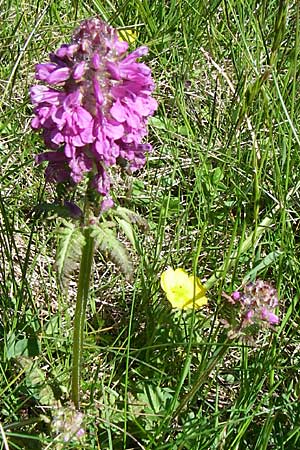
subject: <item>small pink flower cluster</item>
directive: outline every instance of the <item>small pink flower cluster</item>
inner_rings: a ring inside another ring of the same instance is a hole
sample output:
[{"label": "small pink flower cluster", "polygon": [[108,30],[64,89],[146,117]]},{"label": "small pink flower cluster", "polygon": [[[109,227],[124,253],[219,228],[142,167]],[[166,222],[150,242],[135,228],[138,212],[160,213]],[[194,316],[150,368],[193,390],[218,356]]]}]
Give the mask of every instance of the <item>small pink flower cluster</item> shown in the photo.
[{"label": "small pink flower cluster", "polygon": [[229,303],[230,307],[228,305],[224,307],[220,321],[228,330],[228,337],[231,339],[238,337],[250,344],[261,328],[271,328],[279,323],[279,318],[275,313],[275,309],[278,305],[278,297],[276,289],[267,282],[261,280],[257,280],[244,286],[242,292],[235,291],[229,296],[225,293],[221,294],[226,298]]},{"label": "small pink flower cluster", "polygon": [[120,40],[115,29],[98,19],[84,20],[75,32],[71,43],[62,45],[55,53],[50,53],[50,63],[36,64],[36,78],[48,85],[35,85],[30,90],[35,116],[32,122],[33,129],[43,129],[44,144],[51,150],[37,156],[37,164],[47,160],[46,180],[59,182],[72,179],[74,183],[79,183],[87,171],[92,173],[92,184],[104,198],[103,204],[107,208],[113,204],[109,195],[110,183],[107,168],[124,159],[129,161],[131,171],[141,168],[145,162],[145,152],[151,151],[151,145],[142,143],[142,139],[147,135],[147,118],[153,114],[157,107],[157,101],[151,97],[154,85],[149,67],[143,63],[136,62],[138,58],[147,54],[147,47],[140,47],[128,55],[128,43]]},{"label": "small pink flower cluster", "polygon": [[279,322],[279,317],[273,312],[278,305],[278,298],[276,289],[266,282],[261,280],[257,280],[244,286],[243,293],[236,291],[232,293],[231,297],[234,303],[239,302],[243,319],[243,326],[245,326],[253,324],[264,323],[268,325],[277,325]]},{"label": "small pink flower cluster", "polygon": [[54,415],[51,426],[53,431],[57,437],[61,437],[64,442],[74,441],[79,440],[85,435],[85,431],[82,425],[84,418],[84,414],[75,410],[73,405],[71,406],[66,405],[65,407],[61,407],[54,411]]}]

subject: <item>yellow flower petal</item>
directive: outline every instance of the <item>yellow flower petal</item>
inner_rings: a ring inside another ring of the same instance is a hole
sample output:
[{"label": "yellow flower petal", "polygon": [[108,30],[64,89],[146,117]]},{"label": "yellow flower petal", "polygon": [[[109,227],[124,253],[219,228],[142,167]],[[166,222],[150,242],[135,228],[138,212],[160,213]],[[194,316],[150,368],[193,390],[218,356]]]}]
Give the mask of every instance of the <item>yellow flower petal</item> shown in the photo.
[{"label": "yellow flower petal", "polygon": [[183,269],[179,268],[175,269],[169,268],[161,275],[161,286],[165,293],[173,308],[185,309],[194,308],[196,309],[208,303],[205,295],[206,289],[201,283],[198,277],[190,276]]}]

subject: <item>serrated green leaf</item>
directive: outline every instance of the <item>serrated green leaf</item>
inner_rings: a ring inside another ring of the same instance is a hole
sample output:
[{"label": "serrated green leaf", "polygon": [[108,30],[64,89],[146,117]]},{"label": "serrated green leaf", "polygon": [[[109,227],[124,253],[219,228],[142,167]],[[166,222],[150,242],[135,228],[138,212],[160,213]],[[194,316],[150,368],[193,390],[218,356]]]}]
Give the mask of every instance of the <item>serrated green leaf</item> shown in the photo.
[{"label": "serrated green leaf", "polygon": [[82,252],[82,249],[85,244],[85,239],[81,228],[75,227],[72,223],[64,222],[65,226],[59,230],[59,238],[57,252],[56,263],[58,271],[58,274],[63,284],[68,279],[70,275],[76,268],[80,260]]},{"label": "serrated green leaf", "polygon": [[113,214],[131,224],[135,224],[146,231],[148,228],[148,224],[146,220],[138,214],[135,212],[123,207],[118,207],[113,210]]},{"label": "serrated green leaf", "polygon": [[106,257],[116,264],[116,265],[121,271],[128,279],[132,278],[133,272],[133,268],[126,248],[118,239],[114,231],[105,224],[99,224],[91,226],[91,236],[95,239],[97,246],[101,252]]},{"label": "serrated green leaf", "polygon": [[120,227],[130,242],[134,249],[135,250],[137,250],[136,245],[136,240],[134,235],[134,231],[131,224],[123,219],[119,218],[116,218],[117,221]]}]

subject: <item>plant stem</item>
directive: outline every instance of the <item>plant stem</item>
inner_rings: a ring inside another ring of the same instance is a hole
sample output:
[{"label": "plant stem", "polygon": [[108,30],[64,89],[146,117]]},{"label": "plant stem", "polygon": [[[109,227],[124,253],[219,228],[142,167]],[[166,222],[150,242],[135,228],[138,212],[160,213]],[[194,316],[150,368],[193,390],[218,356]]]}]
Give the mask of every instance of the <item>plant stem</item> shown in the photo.
[{"label": "plant stem", "polygon": [[89,292],[91,274],[94,252],[94,238],[90,236],[91,231],[87,228],[85,231],[85,236],[86,242],[83,248],[82,252],[79,277],[77,291],[77,295],[75,315],[74,323],[73,344],[72,367],[72,386],[71,397],[77,410],[79,409],[80,395],[80,380],[81,364],[83,345],[83,338],[85,322],[86,309]]}]

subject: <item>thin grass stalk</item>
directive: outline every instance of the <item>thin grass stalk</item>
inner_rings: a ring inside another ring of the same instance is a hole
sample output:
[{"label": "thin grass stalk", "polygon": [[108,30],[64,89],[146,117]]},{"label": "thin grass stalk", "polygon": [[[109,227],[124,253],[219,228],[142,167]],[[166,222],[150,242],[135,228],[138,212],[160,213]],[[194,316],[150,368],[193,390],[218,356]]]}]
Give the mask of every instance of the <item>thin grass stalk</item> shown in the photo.
[{"label": "thin grass stalk", "polygon": [[194,396],[197,392],[203,383],[206,382],[210,374],[216,366],[223,358],[227,352],[230,347],[230,341],[226,341],[228,342],[224,342],[216,352],[215,355],[208,364],[205,370],[201,372],[198,376],[196,381],[190,391],[184,396],[179,405],[176,409],[173,415],[173,419],[179,416],[180,413]]}]

